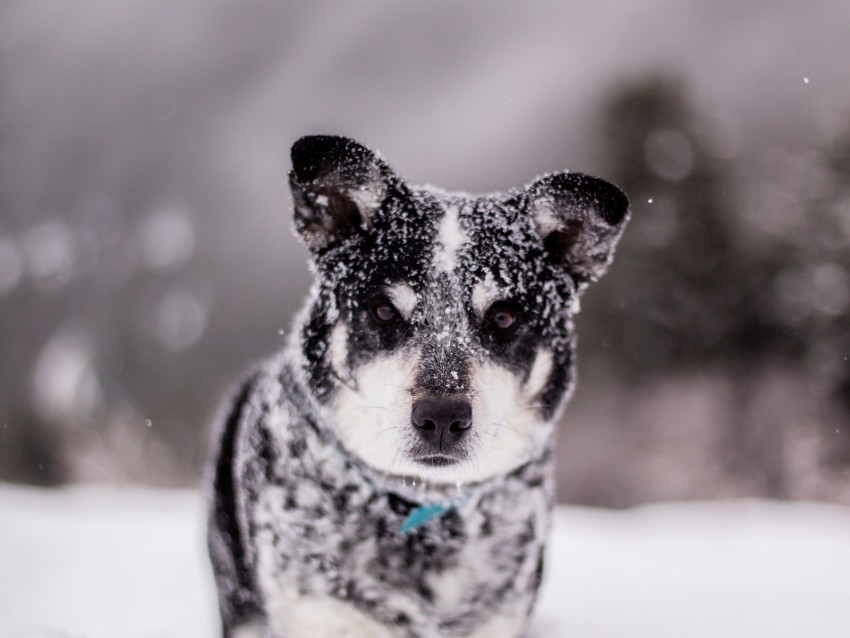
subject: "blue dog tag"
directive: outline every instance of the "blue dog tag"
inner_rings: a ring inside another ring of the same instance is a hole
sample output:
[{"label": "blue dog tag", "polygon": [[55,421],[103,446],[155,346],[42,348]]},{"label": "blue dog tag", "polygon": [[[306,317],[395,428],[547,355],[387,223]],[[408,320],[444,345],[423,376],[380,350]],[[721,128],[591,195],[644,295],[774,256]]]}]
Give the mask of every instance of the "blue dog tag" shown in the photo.
[{"label": "blue dog tag", "polygon": [[423,504],[410,513],[401,526],[399,532],[405,534],[411,532],[430,521],[440,516],[451,509],[453,506],[440,503]]}]

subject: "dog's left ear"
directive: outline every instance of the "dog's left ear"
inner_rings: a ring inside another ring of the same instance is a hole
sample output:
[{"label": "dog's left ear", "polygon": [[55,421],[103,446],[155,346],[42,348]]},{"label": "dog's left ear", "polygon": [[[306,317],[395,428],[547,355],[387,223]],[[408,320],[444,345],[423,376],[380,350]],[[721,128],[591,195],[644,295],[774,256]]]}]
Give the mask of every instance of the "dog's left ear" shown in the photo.
[{"label": "dog's left ear", "polygon": [[557,263],[564,265],[581,288],[603,275],[613,256],[613,251],[628,218],[629,203],[625,194],[617,187],[601,179],[578,173],[563,172],[542,176],[526,188],[528,211],[532,217],[534,226],[550,258]]},{"label": "dog's left ear", "polygon": [[369,225],[372,217],[386,197],[391,170],[372,150],[348,138],[338,136],[317,135],[303,137],[296,141],[291,150],[292,169],[289,178],[295,206],[294,217],[296,229],[311,250],[315,251],[334,244],[353,233],[357,227]]}]

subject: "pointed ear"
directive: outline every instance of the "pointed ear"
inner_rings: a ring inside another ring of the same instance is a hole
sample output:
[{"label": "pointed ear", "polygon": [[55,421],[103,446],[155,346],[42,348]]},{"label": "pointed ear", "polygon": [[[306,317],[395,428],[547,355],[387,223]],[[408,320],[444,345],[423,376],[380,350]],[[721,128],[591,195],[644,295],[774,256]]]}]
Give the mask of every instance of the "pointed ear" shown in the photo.
[{"label": "pointed ear", "polygon": [[563,172],[543,176],[527,187],[528,209],[533,218],[534,226],[550,258],[556,263],[563,264],[581,288],[600,277],[606,270],[613,256],[613,251],[627,220],[629,204],[627,197],[620,189],[604,180],[578,173]]},{"label": "pointed ear", "polygon": [[387,192],[391,170],[373,151],[346,137],[317,135],[303,137],[296,141],[291,150],[292,169],[289,178],[294,201],[294,217],[296,229],[312,251],[332,245],[350,235],[358,226],[368,226],[374,213],[380,206]]}]

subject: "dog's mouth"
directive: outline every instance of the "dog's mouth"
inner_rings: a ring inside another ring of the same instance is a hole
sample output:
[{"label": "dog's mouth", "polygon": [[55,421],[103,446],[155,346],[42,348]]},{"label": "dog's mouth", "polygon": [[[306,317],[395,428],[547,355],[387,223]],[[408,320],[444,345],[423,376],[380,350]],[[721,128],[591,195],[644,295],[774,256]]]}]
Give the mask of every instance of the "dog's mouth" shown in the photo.
[{"label": "dog's mouth", "polygon": [[454,458],[443,454],[434,454],[432,455],[422,456],[415,459],[417,463],[431,467],[443,467],[459,463],[459,459]]}]

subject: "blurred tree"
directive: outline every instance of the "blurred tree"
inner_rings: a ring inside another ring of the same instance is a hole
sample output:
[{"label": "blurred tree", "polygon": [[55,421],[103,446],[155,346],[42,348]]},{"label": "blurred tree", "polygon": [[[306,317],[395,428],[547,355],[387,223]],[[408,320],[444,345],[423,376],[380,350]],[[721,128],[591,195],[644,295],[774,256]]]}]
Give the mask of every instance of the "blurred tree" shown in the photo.
[{"label": "blurred tree", "polygon": [[605,326],[604,344],[625,356],[626,368],[636,375],[669,367],[698,366],[718,360],[741,360],[775,344],[774,329],[764,323],[758,307],[765,275],[739,248],[735,218],[739,213],[734,160],[718,157],[709,140],[712,133],[691,107],[683,84],[667,78],[651,77],[616,91],[602,108],[601,134],[608,175],[629,194],[634,215],[619,250],[614,274],[601,282],[598,294],[604,301],[590,311],[601,316],[586,323]]},{"label": "blurred tree", "polygon": [[[773,188],[788,188],[788,183],[797,186],[789,199],[794,213],[781,228],[767,228],[772,243],[769,257],[772,279],[770,287],[772,304],[765,309],[766,318],[778,326],[780,333],[799,355],[802,369],[823,388],[825,395],[835,398],[843,414],[839,422],[846,423],[850,413],[850,256],[850,125],[814,149],[794,155],[781,164],[770,180]],[[827,421],[826,431],[828,460],[840,465],[850,464],[850,432]]]},{"label": "blurred tree", "polygon": [[850,129],[824,147],[797,154],[774,150],[768,159],[768,172],[743,188],[745,171],[732,155],[717,152],[711,123],[690,105],[685,84],[670,78],[650,77],[616,90],[603,105],[600,125],[605,173],[631,196],[633,218],[619,250],[612,274],[601,281],[583,320],[583,344],[610,358],[612,370],[633,380],[676,374],[682,370],[716,369],[732,379],[737,404],[730,422],[716,425],[725,429],[722,464],[757,492],[779,497],[794,494],[791,441],[799,440],[801,424],[769,416],[758,405],[767,370],[779,367],[798,371],[799,387],[812,383],[814,396],[840,398],[811,417],[825,426],[819,436],[823,460],[833,467],[850,464],[850,436],[834,423],[846,423],[850,410],[850,273]]}]

